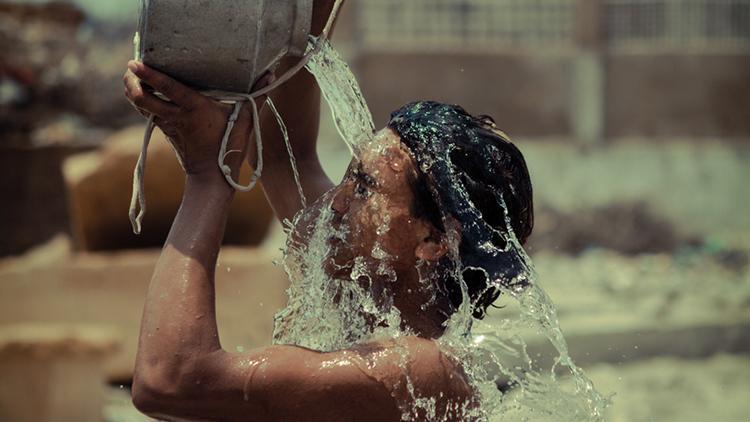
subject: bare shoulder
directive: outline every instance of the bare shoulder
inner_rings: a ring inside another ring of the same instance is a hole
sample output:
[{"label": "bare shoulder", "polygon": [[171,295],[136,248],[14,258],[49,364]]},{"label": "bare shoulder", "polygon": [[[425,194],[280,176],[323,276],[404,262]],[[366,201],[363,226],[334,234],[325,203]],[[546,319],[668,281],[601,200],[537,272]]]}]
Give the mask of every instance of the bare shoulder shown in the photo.
[{"label": "bare shoulder", "polygon": [[384,342],[365,344],[355,349],[371,364],[371,368],[388,378],[382,381],[399,401],[412,406],[414,401],[433,402],[438,415],[429,419],[451,419],[451,410],[476,406],[475,392],[471,386],[460,362],[447,352],[435,341],[418,337],[406,337]]},{"label": "bare shoulder", "polygon": [[390,340],[364,344],[351,349],[372,368],[382,371],[393,377],[398,377],[408,375],[417,388],[425,389],[424,393],[452,393],[456,395],[464,395],[471,392],[466,376],[460,363],[449,354],[444,351],[436,341],[413,336]]},{"label": "bare shoulder", "polygon": [[266,361],[275,363],[262,370],[263,374],[256,375],[255,390],[266,397],[264,401],[271,414],[287,418],[304,417],[308,420],[400,420],[405,412],[415,412],[414,417],[423,420],[426,412],[415,403],[428,404],[431,414],[429,419],[454,420],[451,416],[466,408],[475,406],[475,396],[459,363],[443,351],[436,342],[415,337],[406,338],[368,343],[345,350],[328,353],[320,353],[303,350],[277,349],[274,353],[277,357]]}]

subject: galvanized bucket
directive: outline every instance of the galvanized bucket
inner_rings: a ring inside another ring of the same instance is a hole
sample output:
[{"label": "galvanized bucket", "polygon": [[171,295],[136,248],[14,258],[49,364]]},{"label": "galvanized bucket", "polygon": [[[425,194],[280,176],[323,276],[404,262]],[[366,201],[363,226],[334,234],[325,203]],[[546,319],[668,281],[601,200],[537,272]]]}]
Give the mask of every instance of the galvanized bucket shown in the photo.
[{"label": "galvanized bucket", "polygon": [[272,68],[285,56],[300,57],[304,55],[311,26],[313,0],[219,0],[201,1],[169,0],[142,0],[139,28],[136,37],[136,57],[147,65],[199,90],[247,94],[259,77]]}]

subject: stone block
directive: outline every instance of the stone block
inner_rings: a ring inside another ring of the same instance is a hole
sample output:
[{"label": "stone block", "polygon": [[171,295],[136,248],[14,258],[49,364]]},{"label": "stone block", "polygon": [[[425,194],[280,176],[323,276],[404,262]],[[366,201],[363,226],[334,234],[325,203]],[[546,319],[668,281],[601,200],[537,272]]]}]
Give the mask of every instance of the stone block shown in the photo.
[{"label": "stone block", "polygon": [[[105,365],[105,373],[110,381],[129,382],[133,370],[141,317],[147,290],[160,251],[155,250],[108,253],[65,255],[63,245],[52,244],[27,256],[0,261],[0,326],[23,323],[102,324],[111,327],[121,340],[122,347]],[[216,274],[217,317],[222,345],[229,351],[248,350],[270,344],[273,324],[273,316],[286,302],[287,279],[283,271],[271,263],[277,257],[256,249],[225,247],[220,254]],[[0,384],[4,384],[4,377],[0,375]],[[4,418],[0,417],[0,421],[13,420]]]},{"label": "stone block", "polygon": [[7,325],[0,327],[0,412],[0,420],[20,422],[42,422],[65,421],[94,422],[101,421],[105,395],[105,382],[104,361],[117,350],[116,334],[103,327],[68,325],[24,324],[20,325]]},{"label": "stone block", "polygon": [[[78,248],[89,251],[157,247],[162,246],[181,201],[185,176],[171,147],[162,133],[157,130],[151,142],[146,169],[145,190],[147,201],[147,211],[143,225],[143,233],[139,236],[133,235],[128,216],[128,211],[132,189],[133,172],[140,150],[144,130],[142,126],[134,126],[116,133],[105,141],[101,150],[73,156],[64,161],[63,169],[67,190],[73,237]],[[227,243],[243,245],[257,245],[263,240],[274,217],[261,189],[259,188],[247,193],[237,193],[231,209],[225,239]]]}]

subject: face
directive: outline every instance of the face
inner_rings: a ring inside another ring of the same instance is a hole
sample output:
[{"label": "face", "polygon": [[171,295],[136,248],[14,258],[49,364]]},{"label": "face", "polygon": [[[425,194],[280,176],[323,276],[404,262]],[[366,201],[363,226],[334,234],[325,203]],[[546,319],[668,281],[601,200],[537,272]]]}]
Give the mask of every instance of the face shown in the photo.
[{"label": "face", "polygon": [[386,129],[377,134],[373,142],[363,148],[360,158],[352,161],[342,182],[333,193],[330,206],[334,214],[333,224],[342,234],[333,241],[345,244],[346,251],[340,250],[336,257],[338,263],[346,265],[347,261],[358,256],[372,259],[366,259],[373,264],[379,260],[386,260],[398,272],[405,269],[400,267],[414,265],[414,251],[420,239],[428,236],[428,226],[411,214],[415,197],[413,187],[416,180],[416,171],[408,152],[393,131]]},{"label": "face", "polygon": [[[423,304],[432,293],[427,283],[421,282],[418,267],[423,268],[443,256],[448,251],[433,225],[413,214],[417,171],[407,148],[392,129],[385,129],[377,133],[371,144],[363,147],[359,158],[352,161],[341,183],[318,200],[306,213],[316,217],[324,207],[330,208],[332,213],[330,245],[331,253],[325,265],[326,270],[334,279],[356,281],[371,290],[376,300],[393,300],[393,304],[404,314],[409,314],[415,308],[425,309]],[[303,218],[298,225],[298,234],[309,223]]]}]

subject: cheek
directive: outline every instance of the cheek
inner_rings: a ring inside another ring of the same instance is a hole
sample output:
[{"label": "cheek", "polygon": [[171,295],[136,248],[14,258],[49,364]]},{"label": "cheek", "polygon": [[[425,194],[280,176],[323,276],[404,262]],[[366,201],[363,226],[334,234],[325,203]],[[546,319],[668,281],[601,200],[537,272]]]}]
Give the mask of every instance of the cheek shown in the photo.
[{"label": "cheek", "polygon": [[419,242],[421,235],[420,228],[409,215],[401,214],[394,217],[391,222],[391,226],[387,236],[387,242],[389,247],[394,253],[404,257],[408,256],[413,252],[414,248]]}]

